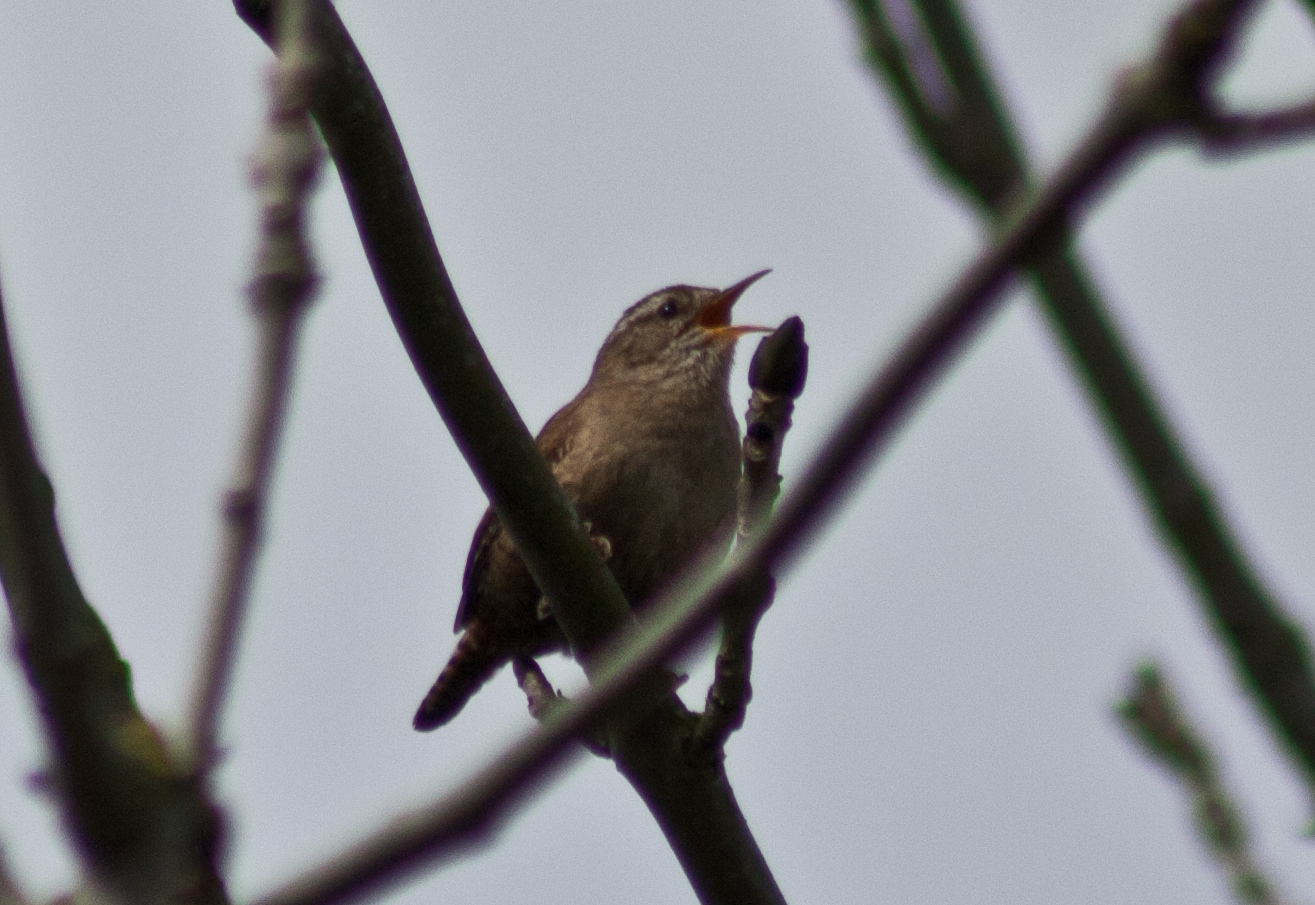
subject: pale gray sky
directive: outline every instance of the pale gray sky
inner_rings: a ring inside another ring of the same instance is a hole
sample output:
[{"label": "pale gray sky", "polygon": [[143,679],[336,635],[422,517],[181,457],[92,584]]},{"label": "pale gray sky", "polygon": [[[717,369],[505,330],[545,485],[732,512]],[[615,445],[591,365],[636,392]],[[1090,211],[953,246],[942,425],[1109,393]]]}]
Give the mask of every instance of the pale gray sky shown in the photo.
[{"label": "pale gray sky", "polygon": [[[1226,903],[1227,891],[1188,833],[1188,812],[1172,785],[1122,738],[1109,709],[1138,657],[1161,656],[1255,820],[1262,857],[1299,898],[1315,880],[1305,796],[1239,694],[1186,586],[1165,555],[1031,302],[1020,293],[911,424],[780,593],[760,632],[749,721],[730,744],[727,770],[786,897],[793,903]],[[784,462],[787,484],[856,386],[978,245],[974,225],[928,176],[860,58],[846,10],[838,2],[478,3],[352,1],[339,4],[391,106],[455,284],[495,366],[532,429],[576,392],[616,315],[639,296],[673,281],[723,286],[763,266],[776,269],[740,303],[741,317],[772,324],[795,312],[806,320],[813,366]],[[250,338],[242,297],[254,218],[243,163],[257,123],[266,50],[224,2],[0,3],[0,279],[30,405],[79,577],[132,664],[140,703],[168,726],[177,722],[189,678]],[[510,674],[500,675],[451,726],[429,736],[412,732],[409,717],[448,651],[464,555],[484,501],[413,373],[380,303],[333,176],[317,199],[314,231],[326,289],[310,318],[266,550],[224,737],[223,795],[232,812],[232,893],[245,901],[400,807],[430,799],[531,723]],[[1142,165],[1103,202],[1081,242],[1116,312],[1259,565],[1305,626],[1314,627],[1315,308],[1310,295],[1315,145],[1224,164],[1175,150]],[[391,895],[396,902],[693,902],[681,871],[639,800],[609,763],[582,759],[491,848]],[[1145,50],[1172,2],[979,1],[969,7],[1038,161],[1051,165],[1090,119],[1117,66]],[[42,758],[20,672],[0,669],[0,840],[31,891],[50,896],[73,876],[51,810],[24,785]],[[1231,90],[1249,101],[1293,99],[1315,89],[1312,25],[1292,2],[1269,4]]]}]

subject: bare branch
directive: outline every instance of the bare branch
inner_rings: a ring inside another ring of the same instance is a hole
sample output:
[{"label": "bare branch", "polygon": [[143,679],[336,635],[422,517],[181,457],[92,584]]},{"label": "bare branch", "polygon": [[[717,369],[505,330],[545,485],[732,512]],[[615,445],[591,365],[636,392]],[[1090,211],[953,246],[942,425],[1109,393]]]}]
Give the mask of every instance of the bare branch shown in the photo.
[{"label": "bare branch", "polygon": [[[865,51],[872,66],[880,71],[885,79],[896,88],[893,93],[908,121],[917,127],[910,129],[911,134],[923,143],[931,161],[940,160],[951,155],[946,127],[946,115],[952,108],[948,99],[942,100],[934,88],[929,89],[926,78],[920,78],[919,56],[906,48],[907,39],[894,25],[882,0],[850,0],[864,38]],[[922,23],[910,21],[908,26],[920,28]],[[939,81],[943,93],[949,90]],[[911,19],[916,17],[905,7]]]},{"label": "bare branch", "polygon": [[1117,706],[1117,712],[1129,734],[1141,744],[1146,753],[1171,772],[1180,782],[1191,801],[1198,833],[1203,843],[1229,879],[1236,899],[1246,905],[1278,905],[1282,900],[1255,860],[1249,844],[1249,834],[1240,810],[1222,781],[1209,749],[1190,724],[1155,663],[1145,663],[1134,673],[1131,690]]},{"label": "bare branch", "polygon": [[485,839],[550,768],[560,764],[563,750],[588,727],[603,719],[657,668],[703,632],[719,613],[762,597],[762,576],[790,565],[842,499],[844,491],[883,446],[933,379],[963,347],[998,299],[1009,273],[1089,203],[1106,181],[1149,138],[1166,132],[1165,107],[1174,108],[1183,86],[1203,76],[1235,26],[1242,3],[1221,2],[1189,6],[1200,17],[1180,16],[1168,27],[1142,78],[1124,82],[1086,137],[1042,189],[1028,201],[950,287],[889,361],[874,375],[762,534],[738,551],[727,569],[695,568],[653,603],[653,613],[598,659],[591,685],[572,705],[550,715],[545,725],[509,748],[455,793],[423,809],[407,814],[265,898],[257,905],[330,905],[378,890],[478,839]]},{"label": "bare branch", "polygon": [[704,708],[694,729],[693,748],[700,756],[709,757],[722,750],[729,736],[742,727],[753,691],[750,679],[756,629],[762,617],[774,601],[775,581],[769,578],[764,581],[761,597],[746,601],[747,606],[723,612],[720,643],[715,665],[714,679],[707,692]]},{"label": "bare branch", "polygon": [[214,765],[220,710],[227,691],[260,543],[274,460],[286,411],[297,341],[317,280],[305,234],[309,198],[318,176],[322,155],[306,111],[314,90],[316,59],[310,41],[304,0],[285,0],[280,6],[280,53],[270,72],[268,121],[251,160],[252,176],[260,201],[260,238],[248,293],[257,322],[257,351],[243,440],[222,506],[223,526],[208,619],[188,720],[188,755],[194,769],[204,773]]}]

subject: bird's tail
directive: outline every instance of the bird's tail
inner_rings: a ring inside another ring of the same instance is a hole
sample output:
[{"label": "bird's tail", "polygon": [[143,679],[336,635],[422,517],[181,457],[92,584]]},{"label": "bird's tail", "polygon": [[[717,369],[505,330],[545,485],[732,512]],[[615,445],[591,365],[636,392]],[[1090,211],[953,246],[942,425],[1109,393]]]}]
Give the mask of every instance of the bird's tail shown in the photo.
[{"label": "bird's tail", "polygon": [[457,715],[468,700],[507,660],[493,646],[482,642],[479,621],[472,621],[460,637],[456,648],[416,712],[412,725],[418,731],[429,731],[447,723]]}]

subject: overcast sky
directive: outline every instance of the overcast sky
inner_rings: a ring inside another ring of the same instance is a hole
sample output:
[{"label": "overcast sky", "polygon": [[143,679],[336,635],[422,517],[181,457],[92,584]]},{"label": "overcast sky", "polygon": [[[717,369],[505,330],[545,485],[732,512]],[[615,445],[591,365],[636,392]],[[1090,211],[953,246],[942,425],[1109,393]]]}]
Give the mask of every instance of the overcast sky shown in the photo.
[{"label": "overcast sky", "polygon": [[[1236,686],[1192,595],[1165,553],[1032,301],[1020,291],[941,386],[784,585],[759,634],[749,721],[729,745],[727,767],[742,806],[787,899],[795,903],[1226,903],[1228,891],[1188,832],[1189,812],[1173,785],[1123,738],[1109,710],[1140,657],[1160,657],[1254,819],[1262,858],[1299,900],[1315,881],[1307,799]],[[861,59],[847,11],[839,2],[459,3],[356,1],[339,4],[392,109],[451,275],[490,357],[532,430],[578,390],[613,320],[636,298],[674,281],[722,287],[764,266],[775,270],[739,303],[737,317],[770,324],[797,313],[806,321],[813,365],[783,464],[787,485],[855,389],[980,244],[976,226],[928,175]],[[243,299],[254,217],[243,164],[258,122],[266,50],[222,0],[0,3],[0,279],[26,395],[78,576],[130,662],[141,706],[166,726],[176,726],[188,685],[251,344]],[[325,288],[309,319],[265,551],[224,736],[223,797],[232,817],[231,893],[247,901],[400,808],[430,800],[531,724],[510,673],[500,674],[448,728],[426,736],[411,731],[410,715],[450,650],[462,565],[484,500],[418,382],[382,307],[333,174],[316,198],[314,232]],[[1156,155],[1120,182],[1089,221],[1080,243],[1117,317],[1263,574],[1303,625],[1315,628],[1314,308],[1315,144],[1233,162],[1205,161],[1182,149]],[[682,873],[641,802],[608,762],[582,758],[491,847],[392,894],[395,902],[693,902]],[[1050,167],[1089,121],[1118,66],[1144,52],[1173,3],[981,0],[969,9],[1036,161]],[[43,757],[23,679],[13,662],[0,671],[0,839],[25,886],[40,898],[63,890],[75,875],[50,806],[26,786]],[[1228,90],[1248,103],[1294,100],[1315,89],[1312,23],[1289,1],[1268,5]],[[563,660],[549,668],[568,687],[579,673]],[[736,409],[747,400],[741,367],[733,382]],[[701,701],[704,669],[687,686]]]}]

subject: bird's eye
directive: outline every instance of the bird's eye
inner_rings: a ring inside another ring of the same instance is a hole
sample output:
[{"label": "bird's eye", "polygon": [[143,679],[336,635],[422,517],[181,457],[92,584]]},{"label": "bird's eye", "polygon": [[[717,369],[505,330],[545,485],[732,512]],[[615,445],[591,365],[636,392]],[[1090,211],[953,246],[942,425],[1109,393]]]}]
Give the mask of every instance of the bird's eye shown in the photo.
[{"label": "bird's eye", "polygon": [[676,316],[678,312],[678,304],[673,300],[667,300],[658,310],[658,315],[664,319],[670,319]]}]

